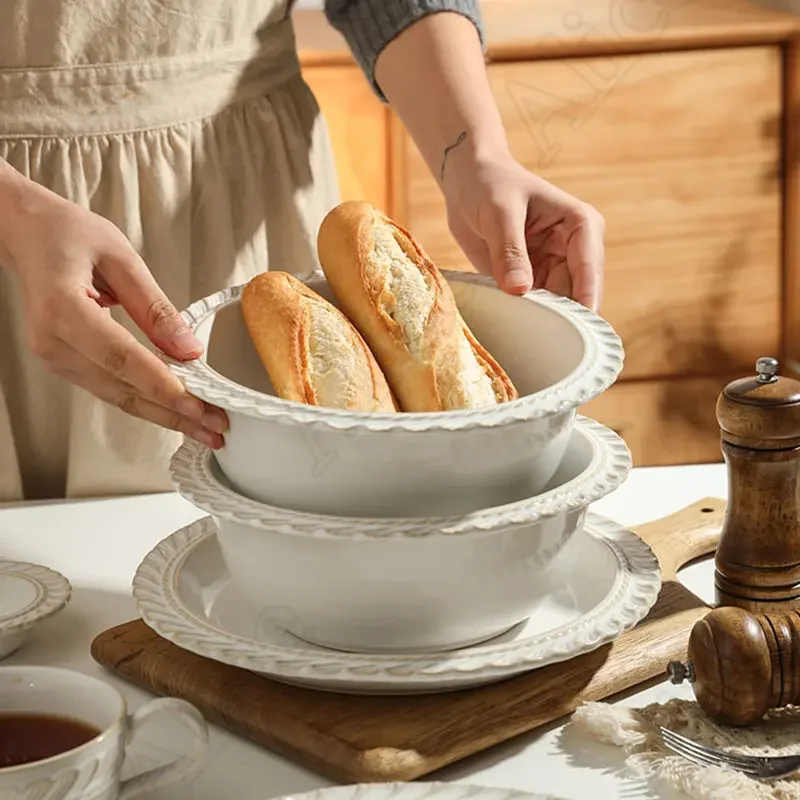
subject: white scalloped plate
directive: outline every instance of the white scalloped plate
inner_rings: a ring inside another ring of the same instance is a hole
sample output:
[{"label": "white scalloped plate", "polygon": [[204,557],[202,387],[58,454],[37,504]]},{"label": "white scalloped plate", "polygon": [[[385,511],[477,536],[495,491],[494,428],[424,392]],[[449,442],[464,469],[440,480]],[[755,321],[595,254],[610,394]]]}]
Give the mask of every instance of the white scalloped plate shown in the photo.
[{"label": "white scalloped plate", "polygon": [[277,800],[563,800],[553,795],[533,794],[517,790],[440,782],[410,782],[408,783],[371,783],[329,787],[294,795],[285,795]]},{"label": "white scalloped plate", "polygon": [[426,653],[379,655],[340,652],[309,644],[284,631],[285,611],[279,608],[257,617],[230,584],[216,537],[216,525],[208,516],[174,532],[153,549],[140,564],[133,581],[133,595],[144,621],[162,637],[191,652],[289,683],[337,692],[379,694],[413,694],[454,690],[494,682],[596,649],[637,624],[655,603],[662,582],[658,562],[649,547],[635,534],[600,516],[589,513],[585,529],[575,534],[555,562],[536,578],[549,586],[527,621],[487,643],[444,653]]},{"label": "white scalloped plate", "polygon": [[0,560],[0,659],[4,658],[17,650],[24,642],[33,627],[40,622],[63,609],[71,598],[71,585],[63,575],[51,569],[35,564],[5,560]]}]

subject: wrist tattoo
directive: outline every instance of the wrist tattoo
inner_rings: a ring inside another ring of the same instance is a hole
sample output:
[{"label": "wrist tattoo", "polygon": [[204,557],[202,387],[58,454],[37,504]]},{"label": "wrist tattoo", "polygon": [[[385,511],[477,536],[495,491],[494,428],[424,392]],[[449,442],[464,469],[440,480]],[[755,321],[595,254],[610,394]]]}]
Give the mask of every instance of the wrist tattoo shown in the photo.
[{"label": "wrist tattoo", "polygon": [[444,150],[440,171],[440,182],[443,181],[444,177],[447,160],[450,151],[458,147],[467,138],[467,131],[462,131],[457,138],[451,145],[447,146]]}]

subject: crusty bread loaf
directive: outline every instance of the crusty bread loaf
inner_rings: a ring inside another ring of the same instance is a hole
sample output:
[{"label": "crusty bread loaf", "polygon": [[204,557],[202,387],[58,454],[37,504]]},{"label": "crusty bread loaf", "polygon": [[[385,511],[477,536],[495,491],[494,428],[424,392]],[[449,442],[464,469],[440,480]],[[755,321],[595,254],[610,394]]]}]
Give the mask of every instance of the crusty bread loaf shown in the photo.
[{"label": "crusty bread loaf", "polygon": [[387,379],[401,410],[407,412],[449,411],[493,406],[518,397],[518,393],[502,368],[477,341],[461,316],[450,288],[441,273],[410,234],[367,203],[350,201],[337,206],[324,219],[318,234],[318,254],[324,273],[342,309],[370,346]]},{"label": "crusty bread loaf", "polygon": [[246,327],[277,394],[282,399],[318,406],[364,412],[395,412],[397,408],[386,380],[371,351],[347,317],[324,298],[288,273],[276,271],[256,275],[243,289],[241,307]]}]

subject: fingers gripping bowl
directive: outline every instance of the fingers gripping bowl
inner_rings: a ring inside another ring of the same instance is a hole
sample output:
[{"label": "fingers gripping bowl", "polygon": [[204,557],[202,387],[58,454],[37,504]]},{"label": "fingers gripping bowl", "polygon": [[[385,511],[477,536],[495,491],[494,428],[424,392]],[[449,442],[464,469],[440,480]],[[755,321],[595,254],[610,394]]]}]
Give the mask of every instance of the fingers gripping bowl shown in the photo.
[{"label": "fingers gripping bowl", "polygon": [[[578,304],[545,291],[534,291],[522,297],[507,296],[489,279],[468,273],[443,272],[465,323],[513,381],[520,397],[491,407],[456,411],[397,413],[364,413],[306,405],[277,397],[246,328],[240,306],[243,286],[219,292],[194,303],[182,314],[207,349],[200,360],[169,364],[191,393],[226,410],[230,423],[225,445],[215,456],[220,470],[236,491],[267,504],[309,513],[375,517],[435,516],[467,513],[533,497],[549,483],[566,451],[578,408],[614,383],[623,364],[623,348],[617,335],[604,320]],[[307,280],[307,286],[338,307],[332,288],[320,273]]]},{"label": "fingers gripping bowl", "polygon": [[306,514],[258,502],[236,492],[221,474],[211,451],[196,443],[186,442],[171,459],[171,475],[178,493],[216,519],[220,547],[233,584],[259,616],[312,643],[347,651],[386,652],[452,649],[494,637],[527,618],[538,603],[547,601],[548,584],[540,578],[577,530],[581,529],[588,505],[618,487],[626,479],[631,465],[629,450],[618,436],[598,423],[579,417],[569,434],[565,456],[542,493],[522,501],[460,515],[422,518],[370,518]]}]

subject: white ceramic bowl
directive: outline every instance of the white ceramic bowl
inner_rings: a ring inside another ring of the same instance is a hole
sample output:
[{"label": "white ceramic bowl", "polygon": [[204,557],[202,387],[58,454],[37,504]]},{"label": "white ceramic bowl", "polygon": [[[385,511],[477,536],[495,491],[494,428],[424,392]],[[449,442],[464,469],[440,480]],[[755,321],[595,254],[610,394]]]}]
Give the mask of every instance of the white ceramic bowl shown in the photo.
[{"label": "white ceramic bowl", "polygon": [[561,464],[543,493],[523,501],[446,518],[377,519],[312,515],[263,504],[236,493],[222,478],[210,451],[195,442],[186,442],[172,458],[171,473],[177,492],[216,519],[222,553],[233,583],[259,616],[312,643],[347,651],[384,652],[452,649],[493,637],[526,619],[544,591],[538,578],[582,524],[588,505],[622,484],[631,467],[630,453],[620,437],[597,423],[578,416]]},{"label": "white ceramic bowl", "polygon": [[[606,322],[577,303],[540,290],[518,298],[500,291],[491,280],[467,273],[447,272],[448,279],[465,321],[513,379],[521,398],[491,409],[433,413],[373,414],[347,412],[287,402],[276,397],[246,330],[239,307],[241,286],[214,294],[190,306],[183,314],[206,347],[203,358],[185,364],[167,361],[191,393],[226,410],[231,422],[224,447],[216,456],[224,475],[239,492],[269,504],[312,513],[358,516],[425,516],[458,514],[521,500],[539,493],[552,477],[565,450],[578,407],[605,390],[618,377],[624,359],[620,339]],[[333,302],[324,278],[314,277],[307,284]]]}]

